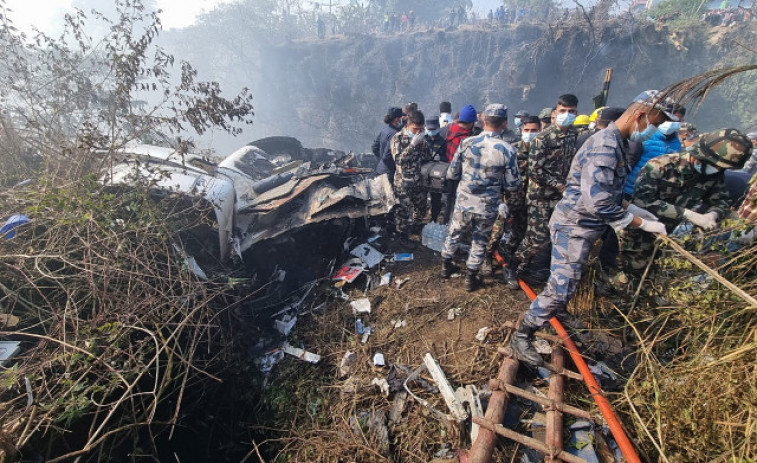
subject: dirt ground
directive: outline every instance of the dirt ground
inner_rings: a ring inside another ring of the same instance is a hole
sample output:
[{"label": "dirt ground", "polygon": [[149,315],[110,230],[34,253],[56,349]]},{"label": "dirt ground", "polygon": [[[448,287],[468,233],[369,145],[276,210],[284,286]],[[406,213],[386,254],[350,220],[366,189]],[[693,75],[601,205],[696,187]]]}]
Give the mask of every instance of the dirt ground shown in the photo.
[{"label": "dirt ground", "polygon": [[[272,374],[268,397],[273,419],[288,417],[284,434],[269,445],[278,449],[276,461],[428,461],[440,456],[451,456],[456,449],[470,447],[457,428],[435,417],[401,388],[401,383],[410,371],[422,364],[424,355],[429,352],[439,363],[453,388],[470,385],[486,389],[488,381],[495,376],[501,360],[496,348],[502,345],[503,333],[499,328],[505,321],[515,321],[528,307],[527,297],[520,291],[512,291],[499,281],[499,275],[484,278],[483,286],[473,293],[466,293],[462,274],[445,280],[440,277],[441,255],[421,245],[418,237],[418,247],[413,250],[414,260],[406,262],[385,262],[371,274],[393,273],[392,283],[365,292],[365,276],[343,287],[351,301],[334,298],[334,282],[322,283],[311,306],[320,308],[301,318],[290,336],[290,341],[322,356],[321,362],[315,366],[287,356]],[[412,391],[443,413],[449,413],[440,394],[417,387]],[[354,314],[349,302],[366,297],[371,301],[371,314]],[[356,354],[348,375],[340,375],[339,366],[347,350]],[[357,318],[373,330],[366,343],[356,331]],[[383,253],[407,252],[392,242],[383,247],[377,244]],[[371,382],[389,379],[389,395]],[[386,367],[373,366],[375,353],[383,353]],[[476,339],[479,329],[491,328],[483,342]],[[448,319],[450,308],[456,313],[453,320]],[[457,263],[464,269],[463,255]],[[421,377],[432,381],[427,372]],[[387,425],[374,426],[376,420]],[[389,436],[381,435],[385,428]]]}]

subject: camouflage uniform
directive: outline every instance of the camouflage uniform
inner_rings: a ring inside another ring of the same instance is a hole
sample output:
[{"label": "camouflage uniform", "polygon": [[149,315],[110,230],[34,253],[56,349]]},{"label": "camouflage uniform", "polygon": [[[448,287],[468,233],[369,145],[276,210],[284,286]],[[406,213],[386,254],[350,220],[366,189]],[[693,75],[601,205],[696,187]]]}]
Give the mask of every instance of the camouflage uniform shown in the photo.
[{"label": "camouflage uniform", "polygon": [[497,218],[492,229],[492,235],[487,248],[487,254],[491,254],[498,248],[498,244],[505,232],[509,229],[511,234],[510,238],[502,251],[505,259],[510,259],[513,254],[524,237],[526,229],[526,210],[525,203],[528,180],[528,160],[529,150],[523,141],[519,141],[513,146],[516,150],[518,167],[521,177],[522,187],[517,190],[505,192],[504,198],[509,210],[508,218],[498,214]]},{"label": "camouflage uniform", "polygon": [[416,187],[420,179],[420,165],[432,159],[432,154],[428,144],[424,137],[423,141],[414,147],[410,144],[414,136],[403,129],[392,137],[391,144],[391,153],[396,165],[396,170],[394,178],[394,189],[398,204],[395,216],[396,230],[401,233],[409,233],[412,225],[424,218],[428,210],[427,193]]},{"label": "camouflage uniform", "polygon": [[468,224],[473,225],[473,235],[470,252],[467,262],[467,268],[471,271],[477,272],[484,260],[486,247],[497,212],[500,195],[503,190],[512,191],[521,189],[521,178],[518,170],[516,154],[512,146],[503,141],[500,134],[491,132],[484,132],[480,135],[465,139],[456,153],[446,175],[450,179],[460,181],[452,219],[442,253],[443,259],[452,259],[457,249],[464,230]]},{"label": "camouflage uniform", "polygon": [[[446,151],[446,147],[447,145],[445,137],[438,134],[433,136],[426,134],[425,136],[428,143],[432,158],[433,161],[438,161],[447,162]],[[447,202],[454,201],[450,194],[432,192],[429,194],[431,198],[431,218],[432,222],[436,222],[440,214],[442,206],[442,195],[445,194]],[[450,211],[452,207],[449,207],[445,210]]]},{"label": "camouflage uniform", "polygon": [[[684,218],[684,210],[694,208],[707,212],[716,211],[719,219],[725,218],[729,207],[729,196],[725,186],[723,173],[705,176],[695,171],[691,162],[689,152],[662,155],[648,161],[642,169],[636,182],[633,203],[657,216],[666,226],[667,231],[671,232]],[[637,229],[627,229],[622,234],[622,260],[627,269],[633,271],[644,269],[648,263],[654,247],[655,236]]]},{"label": "camouflage uniform", "polygon": [[621,206],[623,189],[628,173],[628,167],[625,159],[629,144],[622,137],[615,124],[611,123],[609,127],[590,137],[577,154],[571,165],[563,197],[558,203],[549,223],[552,246],[552,258],[549,279],[545,288],[531,305],[523,321],[533,327],[541,327],[551,318],[564,310],[577,288],[594,242],[601,237],[608,224],[617,229],[626,227],[634,217]]},{"label": "camouflage uniform", "polygon": [[529,180],[526,198],[527,216],[527,227],[524,238],[514,255],[520,264],[518,270],[520,272],[528,271],[533,259],[539,254],[548,252],[550,241],[549,220],[555,207],[562,197],[566,182],[566,177],[576,150],[576,144],[578,133],[574,128],[570,127],[563,133],[558,126],[550,126],[539,134],[531,143],[528,164]]}]

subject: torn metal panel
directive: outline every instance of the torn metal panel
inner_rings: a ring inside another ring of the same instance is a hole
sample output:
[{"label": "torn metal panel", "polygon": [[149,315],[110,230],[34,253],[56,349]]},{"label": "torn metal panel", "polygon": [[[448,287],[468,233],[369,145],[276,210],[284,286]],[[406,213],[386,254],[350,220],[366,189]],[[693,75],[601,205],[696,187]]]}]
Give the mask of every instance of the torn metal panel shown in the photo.
[{"label": "torn metal panel", "polygon": [[386,214],[397,203],[392,188],[386,176],[367,178],[361,175],[345,176],[334,174],[320,174],[300,179],[294,179],[261,195],[250,201],[246,207],[238,210],[236,223],[241,240],[241,250],[249,249],[253,244],[263,240],[273,238],[298,227],[339,218],[354,218]]}]

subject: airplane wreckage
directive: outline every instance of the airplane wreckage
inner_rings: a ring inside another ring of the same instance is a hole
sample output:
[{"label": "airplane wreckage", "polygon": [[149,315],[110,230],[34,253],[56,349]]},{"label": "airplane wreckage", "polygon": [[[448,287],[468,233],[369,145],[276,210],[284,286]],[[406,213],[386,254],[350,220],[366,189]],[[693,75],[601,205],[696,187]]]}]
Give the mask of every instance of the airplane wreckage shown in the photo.
[{"label": "airplane wreckage", "polygon": [[375,176],[372,169],[375,159],[372,154],[357,154],[324,149],[305,149],[298,140],[288,137],[269,137],[245,145],[219,162],[197,154],[183,154],[174,149],[140,144],[128,145],[118,152],[117,161],[103,178],[104,183],[115,188],[127,188],[142,184],[149,185],[151,193],[156,195],[177,194],[202,203],[213,208],[215,223],[210,227],[200,227],[203,233],[216,234],[217,246],[213,246],[213,257],[222,263],[241,258],[257,244],[310,225],[346,218],[351,219],[374,217],[388,213],[396,202],[391,185],[386,176]]}]

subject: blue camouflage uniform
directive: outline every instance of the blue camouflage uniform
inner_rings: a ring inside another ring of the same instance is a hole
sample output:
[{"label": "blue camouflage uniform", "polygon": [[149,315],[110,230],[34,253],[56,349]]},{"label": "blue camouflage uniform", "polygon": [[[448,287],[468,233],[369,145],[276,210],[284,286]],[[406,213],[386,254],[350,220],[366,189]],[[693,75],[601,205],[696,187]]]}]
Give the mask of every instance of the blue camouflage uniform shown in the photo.
[{"label": "blue camouflage uniform", "polygon": [[626,161],[628,142],[622,138],[615,124],[611,123],[608,127],[591,136],[577,153],[571,165],[563,198],[559,201],[549,222],[552,245],[550,276],[545,288],[531,305],[525,316],[525,322],[537,327],[543,326],[554,316],[564,310],[577,288],[594,242],[603,235],[608,225],[623,229],[634,217],[621,206],[623,190],[629,171]]},{"label": "blue camouflage uniform", "polygon": [[498,210],[499,199],[503,190],[513,191],[520,190],[521,182],[515,149],[503,140],[500,134],[492,132],[482,132],[481,134],[465,139],[456,152],[447,172],[447,178],[460,181],[457,192],[457,196],[452,217],[442,253],[443,258],[452,259],[459,245],[463,232],[468,224],[473,226],[473,234],[471,248],[467,262],[467,268],[472,271],[478,271],[484,260],[486,248]]}]

